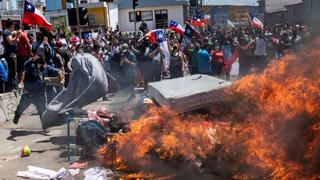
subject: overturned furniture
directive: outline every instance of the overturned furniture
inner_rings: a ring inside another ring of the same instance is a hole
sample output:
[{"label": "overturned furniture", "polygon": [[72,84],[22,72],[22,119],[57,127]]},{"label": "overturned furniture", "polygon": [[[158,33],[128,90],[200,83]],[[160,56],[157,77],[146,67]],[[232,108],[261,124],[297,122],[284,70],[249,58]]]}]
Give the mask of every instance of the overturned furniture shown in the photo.
[{"label": "overturned furniture", "polygon": [[178,113],[182,113],[191,111],[199,109],[207,106],[214,103],[217,103],[223,100],[223,96],[222,89],[232,84],[231,82],[216,78],[211,76],[197,74],[199,75],[194,75],[175,79],[158,82],[150,83],[148,85],[149,94],[160,106],[164,106],[169,108],[173,111]]}]

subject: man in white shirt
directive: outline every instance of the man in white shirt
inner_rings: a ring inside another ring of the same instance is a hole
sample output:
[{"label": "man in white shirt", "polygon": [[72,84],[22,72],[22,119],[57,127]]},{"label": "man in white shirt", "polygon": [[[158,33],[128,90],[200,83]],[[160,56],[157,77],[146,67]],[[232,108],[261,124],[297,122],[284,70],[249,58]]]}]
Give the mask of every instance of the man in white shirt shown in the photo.
[{"label": "man in white shirt", "polygon": [[258,35],[255,40],[255,52],[254,50],[255,59],[254,63],[256,68],[261,70],[265,68],[267,65],[267,61],[266,56],[267,58],[267,40],[264,36],[262,32],[259,32]]}]

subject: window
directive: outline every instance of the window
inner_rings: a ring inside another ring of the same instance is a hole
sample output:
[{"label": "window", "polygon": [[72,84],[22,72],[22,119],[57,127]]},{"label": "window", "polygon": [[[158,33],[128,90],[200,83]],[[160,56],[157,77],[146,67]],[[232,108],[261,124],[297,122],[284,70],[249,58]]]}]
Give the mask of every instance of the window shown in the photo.
[{"label": "window", "polygon": [[147,21],[152,21],[153,19],[153,12],[151,11],[143,11],[141,12],[142,18],[142,20]]},{"label": "window", "polygon": [[160,10],[155,10],[155,24],[157,29],[163,29],[167,28],[168,24],[168,10],[164,9]]},{"label": "window", "polygon": [[[153,11],[149,10],[151,11],[141,11],[141,19],[144,21],[153,21]],[[135,16],[134,12],[129,12],[129,20],[130,22],[134,22],[135,20]]]},{"label": "window", "polygon": [[91,25],[95,25],[96,23],[96,21],[95,14],[88,14],[88,22],[89,20],[88,24]]}]

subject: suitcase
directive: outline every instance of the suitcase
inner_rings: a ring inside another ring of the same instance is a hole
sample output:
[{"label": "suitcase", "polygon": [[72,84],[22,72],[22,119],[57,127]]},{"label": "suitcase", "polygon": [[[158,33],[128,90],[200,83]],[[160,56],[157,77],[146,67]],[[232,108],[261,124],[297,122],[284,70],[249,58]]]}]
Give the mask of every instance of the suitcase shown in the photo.
[{"label": "suitcase", "polygon": [[191,111],[203,108],[211,104],[218,103],[224,100],[223,96],[222,89],[231,85],[231,82],[216,78],[211,76],[198,74],[181,78],[174,79],[151,83],[148,84],[148,91],[150,96],[161,106],[168,107],[173,111],[178,113],[182,113]]}]

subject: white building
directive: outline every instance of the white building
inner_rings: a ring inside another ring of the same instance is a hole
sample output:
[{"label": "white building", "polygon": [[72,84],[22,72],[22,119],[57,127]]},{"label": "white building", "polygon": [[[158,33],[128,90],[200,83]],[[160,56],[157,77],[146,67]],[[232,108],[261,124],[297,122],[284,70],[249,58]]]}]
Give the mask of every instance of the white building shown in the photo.
[{"label": "white building", "polygon": [[[188,13],[188,1],[180,0],[140,0],[139,5],[135,11],[141,11],[141,15],[142,19],[147,23],[149,29],[167,28],[171,19],[183,25],[187,17]],[[130,31],[134,31],[134,24],[135,15],[133,11],[131,1],[125,0],[118,0],[114,2],[117,3],[119,8],[119,30],[125,32]],[[140,26],[141,22],[137,22],[137,30],[139,26]]]},{"label": "white building", "polygon": [[13,6],[11,0],[2,0],[0,3],[0,9],[3,10],[12,10],[13,8]]},{"label": "white building", "polygon": [[282,11],[286,10],[286,5],[291,5],[296,4],[301,2],[303,0],[265,0],[265,8],[267,13],[275,12],[278,11]]}]

